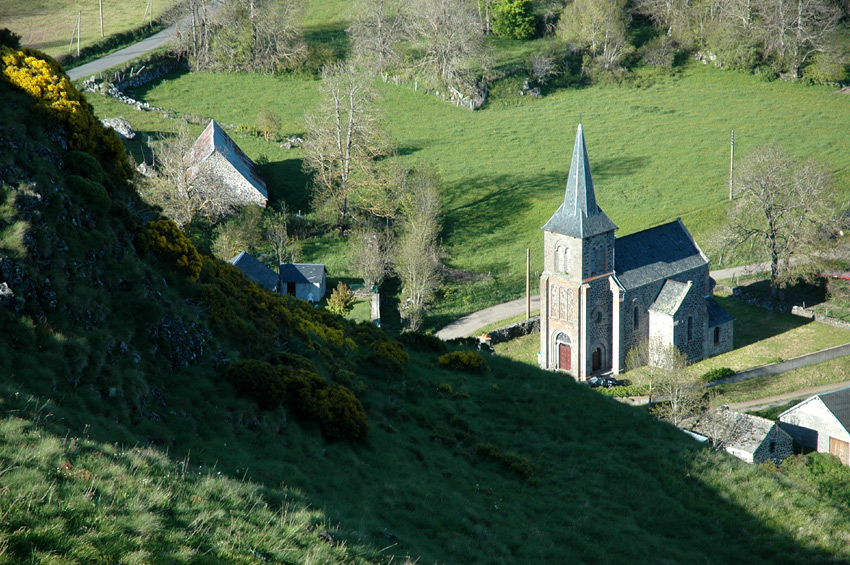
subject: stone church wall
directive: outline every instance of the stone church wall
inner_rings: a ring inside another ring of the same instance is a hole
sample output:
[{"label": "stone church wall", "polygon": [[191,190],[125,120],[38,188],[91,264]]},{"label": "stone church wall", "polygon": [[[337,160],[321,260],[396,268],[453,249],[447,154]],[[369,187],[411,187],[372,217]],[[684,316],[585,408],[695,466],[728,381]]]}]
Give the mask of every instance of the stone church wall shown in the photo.
[{"label": "stone church wall", "polygon": [[[689,362],[695,362],[701,360],[704,354],[703,348],[708,327],[707,312],[706,304],[701,291],[703,287],[695,283],[688,292],[679,309],[674,316],[676,327],[674,331],[674,343]],[[688,318],[692,319],[690,340],[688,336]]]}]

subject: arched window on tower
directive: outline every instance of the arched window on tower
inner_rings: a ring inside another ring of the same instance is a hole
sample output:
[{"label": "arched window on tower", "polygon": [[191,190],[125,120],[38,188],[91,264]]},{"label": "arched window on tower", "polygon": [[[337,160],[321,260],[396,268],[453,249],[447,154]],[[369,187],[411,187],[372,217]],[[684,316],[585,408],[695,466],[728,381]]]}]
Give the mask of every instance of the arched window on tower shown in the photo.
[{"label": "arched window on tower", "polygon": [[714,330],[714,345],[719,347],[720,343],[720,328],[718,325]]},{"label": "arched window on tower", "polygon": [[633,321],[633,325],[634,329],[638,329],[639,327],[639,310],[638,306],[634,306]]},{"label": "arched window on tower", "polygon": [[567,273],[570,269],[570,248],[564,248],[562,259],[563,263],[562,268],[562,272]]},{"label": "arched window on tower", "polygon": [[556,250],[555,263],[555,268],[557,272],[564,272],[564,247],[559,245]]},{"label": "arched window on tower", "polygon": [[690,342],[693,338],[693,320],[692,316],[689,316],[687,320],[687,340]]}]

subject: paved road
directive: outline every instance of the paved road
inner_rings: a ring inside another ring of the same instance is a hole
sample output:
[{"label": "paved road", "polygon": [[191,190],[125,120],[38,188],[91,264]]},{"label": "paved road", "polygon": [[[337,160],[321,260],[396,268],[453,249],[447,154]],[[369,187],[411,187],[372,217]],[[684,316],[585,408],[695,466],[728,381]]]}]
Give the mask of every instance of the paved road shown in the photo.
[{"label": "paved road", "polygon": [[[471,335],[486,326],[513,317],[523,314],[525,310],[525,298],[515,300],[497,305],[465,316],[439,330],[435,335],[444,340]],[[712,271],[711,275],[715,280],[732,278],[737,275],[748,275],[767,271],[770,267],[769,263],[760,263]],[[531,311],[540,310],[540,294],[531,297]]]},{"label": "paved road", "polygon": [[[142,56],[172,41],[176,36],[177,27],[191,27],[191,16],[186,16],[171,26],[146,39],[103,57],[67,71],[68,76],[74,81],[102,72]],[[220,4],[219,0],[214,0],[207,7],[209,17],[219,8]]]}]

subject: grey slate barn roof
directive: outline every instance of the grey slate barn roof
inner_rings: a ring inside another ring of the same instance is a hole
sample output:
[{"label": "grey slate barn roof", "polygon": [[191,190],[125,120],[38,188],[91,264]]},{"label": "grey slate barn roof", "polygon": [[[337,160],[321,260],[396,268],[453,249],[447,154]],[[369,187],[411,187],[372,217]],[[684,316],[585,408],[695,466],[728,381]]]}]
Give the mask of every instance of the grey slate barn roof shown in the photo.
[{"label": "grey slate barn roof", "polygon": [[196,141],[185,160],[192,174],[196,174],[201,165],[205,161],[216,151],[220,153],[249,184],[268,201],[268,194],[265,181],[254,164],[215,121],[211,120],[209,124]]},{"label": "grey slate barn roof", "polygon": [[591,173],[581,124],[579,124],[576,136],[573,154],[563,203],[549,220],[541,229],[577,238],[589,237],[618,229],[617,227],[603,211],[599,208],[596,202]]},{"label": "grey slate barn roof", "polygon": [[632,289],[657,281],[669,278],[679,273],[708,264],[707,260],[679,219],[672,222],[644,230],[615,240],[615,270],[619,281],[625,289]]},{"label": "grey slate barn roof", "polygon": [[322,280],[322,276],[327,272],[324,264],[281,264],[280,269],[282,282],[321,284]]},{"label": "grey slate barn roof", "polygon": [[232,265],[238,268],[251,280],[261,287],[274,291],[278,285],[280,276],[247,252],[243,251],[228,261]]},{"label": "grey slate barn roof", "polygon": [[818,395],[822,401],[846,430],[850,431],[850,387]]},{"label": "grey slate barn roof", "polygon": [[752,454],[759,448],[776,423],[771,420],[731,410],[728,406],[722,406],[704,414],[698,419],[689,419],[682,422],[682,427],[716,441],[720,440],[724,442],[724,447],[742,451]]},{"label": "grey slate barn roof", "polygon": [[671,316],[675,314],[688,292],[692,284],[669,280],[667,280],[653,303],[649,309],[650,311]]}]

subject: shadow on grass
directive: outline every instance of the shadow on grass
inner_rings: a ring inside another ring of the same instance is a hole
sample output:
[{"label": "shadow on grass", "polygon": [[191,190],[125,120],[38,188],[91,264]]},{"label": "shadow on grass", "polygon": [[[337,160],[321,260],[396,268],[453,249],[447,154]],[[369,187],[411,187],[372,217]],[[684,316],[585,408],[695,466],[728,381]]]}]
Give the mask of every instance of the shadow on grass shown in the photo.
[{"label": "shadow on grass", "polygon": [[730,297],[715,296],[715,300],[730,314],[735,318],[734,341],[734,348],[738,349],[784,333],[808,324],[814,321],[789,314],[770,311]]},{"label": "shadow on grass", "polygon": [[311,192],[309,188],[309,176],[302,169],[302,158],[293,158],[280,161],[270,162],[259,167],[266,181],[269,195],[269,205],[275,205],[282,200],[286,203],[290,211],[306,213],[310,208]]},{"label": "shadow on grass", "polygon": [[180,65],[178,67],[156,80],[151,81],[147,83],[131,89],[127,89],[127,94],[138,100],[145,100],[150,92],[159,86],[161,83],[179,79],[179,78],[190,73],[188,66]]}]

